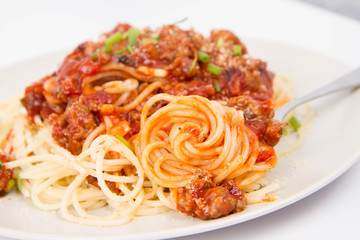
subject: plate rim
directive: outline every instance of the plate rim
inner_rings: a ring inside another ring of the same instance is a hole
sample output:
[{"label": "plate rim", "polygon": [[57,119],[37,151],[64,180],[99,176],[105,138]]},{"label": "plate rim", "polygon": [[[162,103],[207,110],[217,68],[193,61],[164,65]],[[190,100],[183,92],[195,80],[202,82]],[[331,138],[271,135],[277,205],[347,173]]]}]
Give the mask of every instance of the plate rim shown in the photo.
[{"label": "plate rim", "polygon": [[[224,218],[207,221],[211,224],[200,224],[195,228],[192,226],[186,226],[178,229],[162,230],[161,232],[137,233],[125,234],[125,236],[107,235],[109,236],[95,236],[95,237],[88,235],[79,236],[65,235],[57,235],[38,233],[33,233],[21,230],[16,230],[0,226],[0,237],[27,239],[52,239],[56,240],[61,239],[96,239],[100,240],[104,239],[153,239],[185,236],[212,231],[249,221],[276,211],[282,209],[303,199],[326,186],[348,171],[360,158],[360,149],[355,149],[348,161],[335,171],[318,181],[305,188],[304,190],[293,195],[284,200],[278,200],[276,204],[272,204],[266,207],[265,210],[261,208],[242,218]],[[281,46],[303,50],[313,54],[319,55],[339,64],[350,70],[352,67],[337,59],[317,51],[290,44],[260,39],[245,38],[245,42],[250,42],[275,44]],[[53,51],[46,54],[39,55],[32,58],[23,59],[11,64],[0,67],[0,73],[11,69],[18,65],[22,65],[31,61],[37,61],[58,55],[65,55],[69,50],[63,50]]]}]

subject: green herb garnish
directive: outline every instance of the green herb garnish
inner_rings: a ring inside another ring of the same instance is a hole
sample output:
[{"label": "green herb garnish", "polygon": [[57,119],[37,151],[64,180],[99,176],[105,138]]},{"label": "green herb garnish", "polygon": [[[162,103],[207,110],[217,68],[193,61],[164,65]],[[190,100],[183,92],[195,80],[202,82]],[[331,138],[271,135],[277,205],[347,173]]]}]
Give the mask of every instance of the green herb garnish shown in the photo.
[{"label": "green herb garnish", "polygon": [[281,130],[283,135],[285,136],[289,134],[290,130],[291,130],[289,125],[284,125],[286,126],[281,126]]},{"label": "green herb garnish", "polygon": [[137,36],[140,35],[140,31],[139,30],[134,28],[130,28],[128,32],[128,38],[129,44],[131,47],[135,45],[136,45],[137,40]]},{"label": "green herb garnish", "polygon": [[220,37],[217,42],[216,46],[218,49],[222,48],[224,43],[224,39]]},{"label": "green herb garnish", "polygon": [[206,63],[210,60],[210,56],[207,54],[203,52],[199,51],[198,52],[198,58],[200,62],[205,63]]},{"label": "green herb garnish", "polygon": [[296,131],[301,127],[301,125],[299,121],[298,121],[294,116],[290,118],[289,121],[290,124],[292,128]]},{"label": "green herb garnish", "polygon": [[207,68],[207,71],[212,74],[216,76],[220,76],[220,75],[222,71],[224,69],[214,64],[210,63]]},{"label": "green herb garnish", "polygon": [[7,191],[10,191],[15,185],[16,184],[14,179],[10,179],[7,183],[6,187]]},{"label": "green herb garnish", "polygon": [[100,50],[101,49],[97,49],[92,55],[92,59],[95,60]]},{"label": "green herb garnish", "polygon": [[105,40],[105,45],[102,47],[98,49],[92,54],[92,57],[95,61],[95,59],[99,53],[100,52],[106,52],[108,53],[112,51],[112,50],[111,46],[117,42],[121,40],[122,40],[122,36],[120,32],[116,32]]},{"label": "green herb garnish", "polygon": [[114,136],[118,139],[127,147],[132,151],[134,152],[135,150],[134,146],[131,144],[124,138],[120,135],[118,135]]},{"label": "green herb garnish", "polygon": [[116,32],[105,40],[105,44],[108,46],[110,46],[116,43],[117,42],[122,40],[122,34],[120,32]]},{"label": "green herb garnish", "polygon": [[188,72],[190,75],[192,71],[195,66],[195,65],[197,61],[197,60],[198,59],[194,58],[190,68]]},{"label": "green herb garnish", "polygon": [[160,35],[158,34],[152,34],[151,38],[150,39],[153,43],[157,43],[160,39]]},{"label": "green herb garnish", "polygon": [[21,170],[17,169],[17,186],[19,191],[22,192],[22,189],[20,175],[20,171]]},{"label": "green herb garnish", "polygon": [[124,53],[128,51],[128,48],[124,48],[124,49],[118,51],[113,54],[114,56],[123,54]]},{"label": "green herb garnish", "polygon": [[239,45],[234,45],[233,50],[233,52],[234,56],[238,56],[241,57],[242,55],[242,47]]},{"label": "green herb garnish", "polygon": [[133,54],[134,53],[133,49],[131,45],[127,45],[127,50],[131,53],[129,54]]},{"label": "green herb garnish", "polygon": [[122,36],[122,40],[126,40],[128,38],[129,34],[128,30],[127,32],[123,33]]},{"label": "green herb garnish", "polygon": [[221,89],[217,80],[215,79],[213,80],[216,92],[220,92],[221,90]]},{"label": "green herb garnish", "polygon": [[98,49],[92,54],[92,58],[95,60],[95,59],[99,53],[100,52],[111,52],[112,49],[111,46],[107,45],[104,46]]},{"label": "green herb garnish", "polygon": [[111,52],[112,49],[111,46],[107,45],[103,46],[101,49],[100,47],[100,51],[106,52],[109,53],[107,52]]}]

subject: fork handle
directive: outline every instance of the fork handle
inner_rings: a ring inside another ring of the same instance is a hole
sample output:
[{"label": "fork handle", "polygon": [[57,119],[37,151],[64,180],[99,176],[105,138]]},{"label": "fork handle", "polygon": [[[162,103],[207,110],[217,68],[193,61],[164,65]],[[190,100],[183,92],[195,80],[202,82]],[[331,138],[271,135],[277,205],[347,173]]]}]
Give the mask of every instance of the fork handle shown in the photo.
[{"label": "fork handle", "polygon": [[355,88],[360,86],[360,67],[355,70],[324,86],[307,94],[288,103],[276,110],[274,119],[281,121],[283,121],[284,117],[293,109],[302,104],[317,98],[327,95],[331,93],[349,88]]}]

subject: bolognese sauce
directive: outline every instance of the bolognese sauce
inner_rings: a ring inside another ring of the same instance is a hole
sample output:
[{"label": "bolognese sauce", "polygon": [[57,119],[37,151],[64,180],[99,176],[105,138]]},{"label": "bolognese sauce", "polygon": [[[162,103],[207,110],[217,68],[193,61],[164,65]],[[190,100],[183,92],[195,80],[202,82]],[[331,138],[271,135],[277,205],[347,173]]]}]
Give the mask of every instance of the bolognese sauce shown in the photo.
[{"label": "bolognese sauce", "polygon": [[[273,119],[275,106],[272,97],[272,81],[274,74],[268,70],[265,62],[250,57],[246,47],[241,40],[228,30],[213,30],[208,38],[192,30],[183,30],[174,25],[168,25],[153,31],[147,28],[141,31],[126,24],[119,24],[111,31],[103,35],[98,42],[88,41],[79,45],[73,52],[66,57],[57,71],[26,88],[24,96],[21,101],[26,109],[31,122],[36,114],[51,126],[53,138],[63,147],[75,155],[80,154],[85,140],[89,134],[107,119],[112,123],[113,129],[109,134],[122,136],[127,140],[132,139],[140,130],[140,117],[142,108],[147,100],[152,96],[159,93],[181,96],[196,95],[221,102],[226,105],[243,111],[245,123],[256,135],[261,145],[257,162],[271,162],[276,156],[273,148],[278,142],[281,136],[281,123]],[[233,181],[226,181],[220,184],[215,184],[209,175],[197,174],[187,188],[178,189],[177,200],[177,209],[190,215],[203,219],[215,218],[241,211],[247,206],[245,196]],[[121,93],[108,91],[98,86],[120,79],[130,79],[135,78],[139,81],[139,86],[118,103]],[[123,106],[132,102],[148,86],[156,82],[162,82],[137,105],[128,111]],[[126,69],[125,73],[118,75],[109,75],[114,67]],[[167,102],[159,102],[152,111],[164,106]],[[88,178],[89,182],[96,184],[96,179]],[[101,79],[94,77],[101,75]]]}]

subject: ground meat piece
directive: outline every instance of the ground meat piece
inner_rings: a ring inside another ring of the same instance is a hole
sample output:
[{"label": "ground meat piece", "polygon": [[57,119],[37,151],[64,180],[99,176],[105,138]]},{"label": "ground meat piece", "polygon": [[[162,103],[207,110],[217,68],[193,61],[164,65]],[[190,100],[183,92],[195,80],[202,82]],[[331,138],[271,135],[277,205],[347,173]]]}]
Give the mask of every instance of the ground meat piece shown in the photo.
[{"label": "ground meat piece", "polygon": [[179,81],[185,80],[197,75],[199,71],[199,66],[195,64],[193,67],[193,63],[194,61],[192,58],[181,56],[182,57],[177,57],[173,62],[167,69],[170,73],[170,76],[167,77],[170,78],[181,80]]},{"label": "ground meat piece", "polygon": [[178,189],[177,194],[177,209],[182,212],[187,214],[204,220],[213,219],[228,215],[232,213],[243,211],[247,204],[245,196],[241,191],[234,183],[233,181],[225,181],[218,185],[213,182],[211,176],[206,173],[197,173],[189,186],[185,188]]},{"label": "ground meat piece", "polygon": [[50,117],[50,123],[53,127],[52,131],[53,137],[57,140],[59,144],[67,149],[74,154],[79,154],[82,149],[82,145],[88,135],[97,127],[97,123],[96,119],[94,115],[87,106],[83,104],[80,100],[74,97],[69,102],[66,108],[65,113],[60,115],[56,114],[52,114]]},{"label": "ground meat piece", "polygon": [[12,177],[13,172],[11,169],[7,169],[3,164],[9,161],[9,157],[2,151],[0,151],[0,161],[2,165],[2,166],[0,169],[0,192],[8,192],[12,189],[8,189],[7,183]]},{"label": "ground meat piece", "polygon": [[221,91],[222,89],[222,94],[232,97],[235,96],[239,96],[244,89],[243,90],[242,82],[244,81],[245,75],[240,69],[233,67],[229,68],[231,69],[225,71],[225,74],[223,74],[219,77],[218,81]]},{"label": "ground meat piece", "polygon": [[92,94],[87,95],[82,98],[82,102],[92,111],[98,111],[100,110],[102,105],[107,104],[111,104],[113,101],[114,97],[108,93],[104,91],[99,91]]},{"label": "ground meat piece", "polygon": [[75,95],[79,95],[83,92],[82,85],[82,79],[88,76],[98,73],[101,65],[99,62],[95,62],[91,57],[85,57],[79,60],[69,57],[64,60],[62,64],[56,72],[56,79],[54,83],[53,90],[53,95],[58,99],[64,102],[68,102],[70,98]]},{"label": "ground meat piece", "polygon": [[191,35],[188,31],[184,31],[174,25],[169,25],[161,28],[160,33],[160,41],[158,42],[158,46],[157,53],[158,59],[164,63],[172,63],[175,59],[177,57],[181,56],[185,56],[189,57],[193,55],[193,51],[190,49],[194,48]]},{"label": "ground meat piece", "polygon": [[245,195],[235,184],[236,183],[232,180],[224,180],[221,185],[222,186],[226,188],[232,196],[234,196],[237,201],[236,200],[236,204],[234,212],[238,212],[242,211],[246,208],[247,202]]},{"label": "ground meat piece", "polygon": [[273,161],[276,156],[275,150],[271,147],[265,145],[261,145],[259,149],[259,153],[257,158],[256,161],[258,163],[266,163],[270,161]]},{"label": "ground meat piece", "polygon": [[[193,30],[183,30],[175,25],[164,26],[154,31],[147,29],[140,31],[135,44],[130,48],[134,51],[126,51],[118,56],[117,52],[128,48],[129,39],[124,39],[111,45],[111,50],[102,51],[105,39],[117,32],[124,34],[132,27],[127,24],[118,24],[113,30],[102,35],[99,42],[88,41],[80,45],[66,57],[58,69],[52,74],[45,77],[27,88],[22,102],[26,109],[30,120],[36,115],[40,115],[43,121],[53,127],[53,137],[64,147],[73,153],[81,152],[83,142],[93,129],[103,122],[105,113],[99,111],[104,104],[114,104],[119,96],[116,92],[110,94],[97,87],[108,81],[125,79],[133,77],[124,72],[122,76],[105,76],[90,82],[86,80],[98,73],[105,73],[113,70],[106,69],[108,63],[136,72],[140,74],[138,67],[147,66],[156,69],[163,69],[167,72],[163,85],[148,96],[134,109],[129,112],[115,111],[119,121],[125,120],[129,122],[131,130],[125,136],[127,140],[140,131],[140,114],[145,103],[155,92],[176,95],[199,95],[212,100],[221,100],[232,106],[244,111],[246,125],[254,131],[260,142],[273,146],[278,142],[281,135],[281,127],[278,123],[271,121],[273,116],[272,87],[273,74],[266,69],[266,63],[258,59],[254,59],[248,56],[246,47],[234,34],[226,30],[213,30],[210,37],[206,38]],[[132,102],[148,83],[139,80],[140,87],[131,93],[124,105]],[[211,73],[208,69],[210,63],[216,65],[222,69],[219,75]],[[200,51],[209,55],[210,59],[207,63],[198,59]],[[234,56],[233,47],[240,44],[243,54]],[[139,78],[146,81],[154,77],[145,75]]]},{"label": "ground meat piece", "polygon": [[197,95],[209,98],[211,98],[215,95],[215,91],[214,87],[212,83],[205,83],[198,79],[192,79],[194,80],[186,81],[187,82],[179,81],[173,81],[168,83],[161,88],[163,92],[168,94],[175,95],[180,95],[184,96],[189,95]]},{"label": "ground meat piece", "polygon": [[264,141],[269,145],[271,146],[275,146],[279,141],[282,135],[282,127],[285,125],[281,122],[276,120],[269,120],[268,123],[264,137]]},{"label": "ground meat piece", "polygon": [[282,135],[282,129],[281,131],[283,125],[280,121],[274,120],[272,118],[274,114],[274,102],[272,99],[262,100],[257,99],[253,97],[247,96],[240,96],[236,97],[233,97],[228,100],[228,105],[243,111],[245,119],[245,123],[257,136],[260,141],[263,141],[267,144],[271,146],[275,146],[279,141]]},{"label": "ground meat piece", "polygon": [[82,143],[91,131],[97,126],[94,116],[90,110],[83,104],[79,101],[69,103],[65,112],[66,118],[68,122],[69,144],[68,149],[73,153],[77,154],[81,151],[81,147]]},{"label": "ground meat piece", "polygon": [[44,96],[43,93],[43,83],[44,82],[40,81],[34,83],[26,88],[24,97],[21,100],[21,102],[26,109],[29,115],[32,116],[39,114],[43,108],[46,101]]},{"label": "ground meat piece", "polygon": [[53,126],[52,131],[53,138],[58,142],[61,146],[66,148],[67,144],[68,145],[67,126],[67,122],[65,117],[62,113],[62,115],[55,114],[51,114],[49,118],[49,121],[52,126]]},{"label": "ground meat piece", "polygon": [[241,46],[242,50],[242,54],[246,54],[247,52],[247,50],[245,46],[232,32],[225,30],[213,30],[212,29],[210,38],[212,42],[217,43],[220,38],[221,38],[225,41],[231,42],[232,44],[236,44]]},{"label": "ground meat piece", "polygon": [[[117,195],[121,193],[121,190],[120,189],[116,187],[116,183],[114,182],[106,181],[106,184],[113,193],[117,194]],[[97,178],[90,175],[86,177],[86,182],[87,180],[88,184],[90,184],[100,189],[99,185],[98,184]]]},{"label": "ground meat piece", "polygon": [[122,63],[129,66],[136,67],[136,64],[131,60],[129,56],[125,55],[122,55],[118,57],[118,62]]}]

